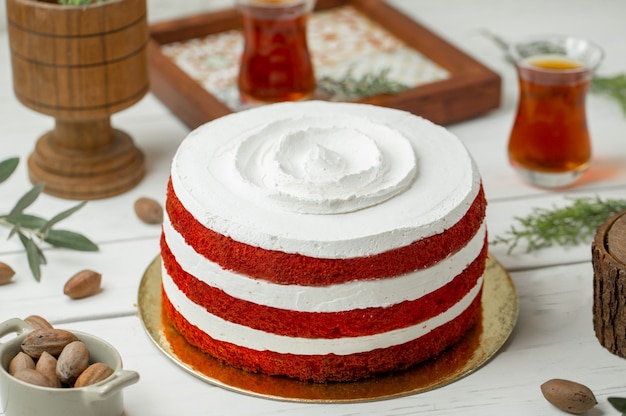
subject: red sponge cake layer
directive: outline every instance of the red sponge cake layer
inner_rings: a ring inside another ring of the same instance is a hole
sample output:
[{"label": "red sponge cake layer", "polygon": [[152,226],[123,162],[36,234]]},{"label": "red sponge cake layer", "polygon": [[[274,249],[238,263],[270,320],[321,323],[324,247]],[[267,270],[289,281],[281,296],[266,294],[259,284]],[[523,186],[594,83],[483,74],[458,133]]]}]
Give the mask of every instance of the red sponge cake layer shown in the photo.
[{"label": "red sponge cake layer", "polygon": [[457,318],[421,337],[407,343],[373,351],[348,355],[311,355],[281,354],[266,350],[262,351],[241,347],[233,344],[217,341],[193,325],[173,307],[164,293],[163,298],[163,307],[168,318],[175,328],[194,346],[216,358],[235,367],[254,373],[263,373],[271,375],[284,375],[306,381],[322,382],[358,380],[389,372],[403,370],[435,356],[460,340],[480,316],[481,299],[480,292],[470,306]]},{"label": "red sponge cake layer", "polygon": [[486,210],[486,202],[482,186],[464,217],[455,224],[441,233],[417,241],[412,244],[371,256],[345,259],[332,259],[314,258],[302,255],[262,249],[242,243],[208,229],[198,222],[194,216],[188,212],[176,196],[170,180],[167,194],[166,211],[173,226],[198,253],[225,269],[281,284],[294,284],[314,286],[322,286],[360,279],[373,279],[404,274],[419,269],[426,268],[459,249],[475,234],[483,223]]},{"label": "red sponge cake layer", "polygon": [[182,269],[170,251],[163,237],[161,243],[162,260],[165,270],[179,290],[194,303],[205,309],[209,313],[229,322],[272,333],[292,337],[319,338],[333,338],[362,336],[386,332],[416,324],[441,314],[459,302],[476,285],[484,270],[487,253],[486,240],[478,257],[450,282],[418,299],[384,307],[374,307],[329,313],[286,310],[258,304],[237,298],[209,285]]}]

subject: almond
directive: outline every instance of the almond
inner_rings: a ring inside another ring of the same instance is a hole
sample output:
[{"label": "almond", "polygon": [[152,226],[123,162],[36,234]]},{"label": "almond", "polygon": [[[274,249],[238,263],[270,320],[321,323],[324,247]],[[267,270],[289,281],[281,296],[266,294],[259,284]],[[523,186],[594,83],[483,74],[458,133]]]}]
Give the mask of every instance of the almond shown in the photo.
[{"label": "almond", "polygon": [[10,282],[15,274],[15,271],[8,265],[6,263],[0,262],[0,285],[6,284]]},{"label": "almond", "polygon": [[24,352],[34,359],[38,359],[44,351],[55,357],[59,355],[66,345],[79,339],[74,334],[66,330],[50,328],[41,328],[33,331],[26,336],[21,345],[22,351]]},{"label": "almond", "polygon": [[134,209],[139,219],[148,224],[161,224],[163,221],[163,209],[159,203],[155,200],[145,197],[137,199],[134,205]]},{"label": "almond", "polygon": [[35,329],[47,328],[52,329],[53,327],[47,320],[40,316],[36,315],[32,315],[24,319],[25,322]]},{"label": "almond", "polygon": [[16,378],[20,380],[31,384],[40,386],[45,387],[53,387],[52,382],[45,376],[34,369],[25,368],[18,371],[14,376]]},{"label": "almond", "polygon": [[45,351],[40,357],[36,364],[35,369],[40,373],[48,378],[51,382],[52,386],[58,388],[62,387],[61,382],[56,375],[57,359]]},{"label": "almond", "polygon": [[28,355],[23,352],[19,352],[9,363],[9,373],[14,376],[17,371],[26,368],[35,369],[35,363],[33,359]]},{"label": "almond", "polygon": [[92,364],[85,370],[81,374],[77,379],[74,385],[74,387],[78,388],[94,384],[106,379],[113,374],[114,370],[108,365],[104,363],[99,362]]},{"label": "almond", "polygon": [[82,270],[70,278],[66,283],[64,287],[64,294],[73,299],[79,299],[94,295],[100,291],[101,285],[101,274],[91,270]]},{"label": "almond", "polygon": [[551,379],[541,385],[541,391],[547,401],[561,410],[575,414],[581,414],[589,410],[598,403],[592,391],[587,387],[579,383],[567,380],[559,379]]},{"label": "almond", "polygon": [[58,358],[56,368],[56,375],[61,382],[72,385],[78,377],[89,365],[89,361],[90,355],[87,347],[82,341],[74,341],[65,346]]}]

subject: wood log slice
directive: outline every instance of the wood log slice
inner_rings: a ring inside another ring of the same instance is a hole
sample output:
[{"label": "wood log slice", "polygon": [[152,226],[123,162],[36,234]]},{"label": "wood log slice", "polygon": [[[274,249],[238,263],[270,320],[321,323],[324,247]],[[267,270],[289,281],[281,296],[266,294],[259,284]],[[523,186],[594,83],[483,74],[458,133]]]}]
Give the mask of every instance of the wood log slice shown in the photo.
[{"label": "wood log slice", "polygon": [[626,211],[614,215],[598,228],[592,246],[592,260],[594,275],[593,324],[597,339],[609,351],[621,357],[626,358]]}]

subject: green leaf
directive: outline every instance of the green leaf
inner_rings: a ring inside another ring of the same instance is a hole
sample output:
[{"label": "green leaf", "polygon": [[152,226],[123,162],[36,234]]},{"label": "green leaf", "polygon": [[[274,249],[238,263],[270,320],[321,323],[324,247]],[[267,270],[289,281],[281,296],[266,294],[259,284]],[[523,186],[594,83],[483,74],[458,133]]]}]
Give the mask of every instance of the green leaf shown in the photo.
[{"label": "green leaf", "polygon": [[48,221],[40,228],[40,232],[45,235],[49,232],[53,225],[68,217],[72,214],[77,211],[85,205],[88,201],[84,201],[79,204],[58,214]]},{"label": "green leaf", "polygon": [[622,73],[611,77],[601,77],[596,75],[592,80],[591,87],[591,92],[605,95],[617,101],[620,105],[625,115],[626,115],[626,74]]},{"label": "green leaf", "polygon": [[24,210],[29,206],[36,200],[43,190],[45,184],[37,184],[29,191],[20,198],[14,207],[9,213],[8,218],[16,215],[22,214]]},{"label": "green leaf", "polygon": [[616,397],[609,397],[608,400],[613,406],[615,409],[623,413],[626,413],[626,398]]},{"label": "green leaf", "polygon": [[41,270],[40,266],[47,263],[43,253],[33,240],[27,237],[23,233],[19,232],[18,233],[21,241],[25,248],[30,269],[32,274],[36,281],[40,282],[41,278]]},{"label": "green leaf", "polygon": [[98,246],[86,237],[76,232],[65,230],[56,230],[54,229],[49,231],[44,240],[48,243],[56,247],[61,247],[81,251],[98,251]]},{"label": "green leaf", "polygon": [[1,183],[8,179],[18,166],[19,161],[19,157],[14,157],[0,162],[0,183]]},{"label": "green leaf", "polygon": [[6,221],[12,224],[21,226],[22,228],[31,229],[39,229],[46,224],[46,219],[34,215],[26,214],[19,214],[9,217],[5,217]]},{"label": "green leaf", "polygon": [[18,232],[20,231],[20,226],[18,225],[14,225],[16,226],[12,227],[7,238],[7,240],[9,239]]}]

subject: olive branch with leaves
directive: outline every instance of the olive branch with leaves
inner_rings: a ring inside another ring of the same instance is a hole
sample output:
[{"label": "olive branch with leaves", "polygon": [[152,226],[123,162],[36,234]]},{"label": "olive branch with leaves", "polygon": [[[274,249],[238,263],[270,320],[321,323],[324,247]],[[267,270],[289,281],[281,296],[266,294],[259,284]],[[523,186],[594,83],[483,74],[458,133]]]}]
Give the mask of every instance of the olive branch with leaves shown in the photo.
[{"label": "olive branch with leaves", "polygon": [[[17,235],[25,250],[30,270],[35,280],[40,281],[41,277],[41,266],[48,263],[40,244],[44,242],[52,246],[80,251],[98,251],[98,246],[82,234],[72,231],[54,228],[57,224],[77,211],[85,205],[86,200],[75,206],[59,213],[48,220],[38,216],[26,213],[25,210],[32,205],[43,191],[45,184],[36,184],[19,199],[8,214],[0,215],[0,225],[10,228],[9,238]],[[19,158],[15,157],[0,162],[0,183],[6,181],[16,169],[19,163]]]}]

